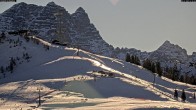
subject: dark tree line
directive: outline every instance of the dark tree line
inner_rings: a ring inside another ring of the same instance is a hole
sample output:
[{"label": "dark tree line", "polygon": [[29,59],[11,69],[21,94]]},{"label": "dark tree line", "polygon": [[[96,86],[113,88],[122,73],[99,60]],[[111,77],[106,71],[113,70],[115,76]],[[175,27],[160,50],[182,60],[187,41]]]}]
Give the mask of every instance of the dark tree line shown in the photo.
[{"label": "dark tree line", "polygon": [[[17,65],[18,63],[16,62],[21,60],[20,59],[19,57],[14,58],[12,56],[9,61],[8,66],[5,67],[3,66],[0,67],[0,73],[2,73],[4,79],[6,76],[6,72],[8,72],[13,73],[13,72]],[[30,58],[31,58],[28,53],[23,53],[23,57],[22,57],[25,61],[26,59],[28,63]],[[20,62],[19,64],[21,64]]]},{"label": "dark tree line", "polygon": [[182,74],[181,73],[176,64],[173,65],[175,66],[170,67],[166,67],[165,70],[164,76],[168,78],[173,80],[174,81],[178,81],[191,84],[196,85],[196,77],[192,74],[190,75],[188,74],[190,71],[186,73]]},{"label": "dark tree line", "polygon": [[135,55],[130,56],[130,54],[128,52],[126,55],[125,61],[128,62],[138,65],[142,65],[140,64],[140,60],[139,57],[138,57]]},{"label": "dark tree line", "polygon": [[172,81],[177,81],[181,79],[182,80],[184,80],[183,77],[180,77],[180,71],[178,69],[176,64],[172,67],[166,67],[165,70],[164,76],[168,78],[174,80]]},{"label": "dark tree line", "polygon": [[13,72],[15,66],[16,68],[16,60],[12,57],[11,57],[9,62],[8,67],[7,65],[4,69],[4,66],[1,66],[0,70],[3,75],[4,79],[6,76],[6,72],[14,73]]},{"label": "dark tree line", "polygon": [[[174,65],[170,67],[166,66],[163,72],[163,68],[161,67],[161,63],[159,62],[153,62],[152,60],[148,59],[147,59],[143,61],[143,65],[142,66],[153,73],[156,73],[160,76],[159,77],[163,76],[173,80],[174,81],[178,81],[191,84],[196,85],[196,76],[192,74],[188,74],[190,71],[186,73],[183,74],[182,75],[180,70],[177,65],[178,64],[174,64]],[[127,52],[125,59],[126,63],[127,62],[133,63],[137,65],[141,65],[140,63],[140,59],[136,55],[132,55],[132,56],[128,53]]]},{"label": "dark tree line", "polygon": [[163,72],[161,66],[160,62],[154,62],[148,59],[147,59],[143,61],[143,67],[149,70],[153,73],[157,73],[161,78]]}]

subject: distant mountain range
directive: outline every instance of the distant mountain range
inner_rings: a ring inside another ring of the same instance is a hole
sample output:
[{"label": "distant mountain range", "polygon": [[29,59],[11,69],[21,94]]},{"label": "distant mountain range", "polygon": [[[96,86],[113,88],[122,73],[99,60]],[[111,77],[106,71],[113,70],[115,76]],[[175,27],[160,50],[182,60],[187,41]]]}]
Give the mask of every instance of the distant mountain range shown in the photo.
[{"label": "distant mountain range", "polygon": [[[59,35],[55,34],[59,24],[59,21],[56,14],[60,12],[62,13],[61,19],[62,27],[62,31],[65,36],[69,38],[72,44],[80,44],[80,48],[81,48],[90,52],[107,56],[117,58],[124,60],[126,53],[130,53],[132,55],[136,55],[142,60],[147,59],[145,58],[151,59],[155,61],[159,61],[165,64],[169,65],[173,63],[177,63],[185,65],[184,68],[189,68],[189,62],[196,63],[196,51],[192,55],[188,55],[186,50],[177,45],[172,44],[168,41],[166,41],[156,50],[152,52],[143,52],[139,50],[132,48],[115,48],[103,40],[95,26],[90,22],[88,15],[83,8],[79,7],[75,12],[71,14],[63,7],[57,5],[53,2],[49,2],[46,6],[39,6],[32,4],[27,4],[22,2],[17,4],[16,4],[1,14],[0,15],[0,31],[20,30],[23,29],[34,30],[36,31],[35,35],[45,40],[50,41]],[[191,70],[194,75],[196,71]]]}]

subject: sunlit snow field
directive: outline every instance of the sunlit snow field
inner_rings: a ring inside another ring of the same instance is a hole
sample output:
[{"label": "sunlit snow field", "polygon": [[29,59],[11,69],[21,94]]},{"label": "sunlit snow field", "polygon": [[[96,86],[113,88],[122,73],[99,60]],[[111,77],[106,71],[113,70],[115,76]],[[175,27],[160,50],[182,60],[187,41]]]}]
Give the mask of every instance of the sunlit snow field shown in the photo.
[{"label": "sunlit snow field", "polygon": [[[9,57],[17,56],[20,57],[24,51],[29,53],[32,57],[29,62],[24,62],[21,64],[17,64],[17,66],[12,74],[7,71],[5,79],[1,74],[0,77],[0,109],[48,109],[46,110],[55,109],[124,109],[147,110],[168,110],[187,109],[196,110],[196,99],[193,99],[193,94],[195,86],[178,82],[175,82],[163,77],[161,78],[156,75],[156,82],[153,86],[154,75],[147,70],[139,66],[125,62],[121,60],[106,57],[94,54],[81,50],[78,57],[76,54],[77,49],[54,45],[35,37],[34,39],[38,39],[40,43],[39,45],[35,44],[31,41],[27,42],[20,36],[8,36],[9,39],[17,40],[19,37],[22,42],[22,46],[18,46],[13,48],[9,48],[11,44],[7,42],[0,44],[0,48],[1,52],[0,57],[0,65],[6,66],[7,62],[9,61]],[[181,98],[175,99],[173,98],[174,88],[178,89],[179,97],[181,94],[181,90],[185,89],[187,98],[187,102],[181,102]],[[106,70],[114,73],[115,77],[95,77],[97,72],[92,72],[101,70]],[[38,108],[38,88],[42,87],[41,94],[41,100],[42,104]],[[50,49],[47,51],[43,48],[43,44],[49,45]],[[23,49],[25,46],[26,50]]]}]

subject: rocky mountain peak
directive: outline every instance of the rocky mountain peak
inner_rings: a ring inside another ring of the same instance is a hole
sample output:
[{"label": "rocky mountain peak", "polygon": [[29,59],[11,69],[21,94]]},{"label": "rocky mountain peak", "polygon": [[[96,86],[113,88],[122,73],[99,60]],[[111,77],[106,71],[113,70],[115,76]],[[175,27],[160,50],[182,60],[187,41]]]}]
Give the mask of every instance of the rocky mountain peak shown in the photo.
[{"label": "rocky mountain peak", "polygon": [[57,5],[52,1],[47,4],[48,5]]},{"label": "rocky mountain peak", "polygon": [[[160,50],[162,50],[160,51],[165,50],[170,51],[181,50],[186,51],[186,50],[177,45],[174,44],[167,40],[155,51]],[[186,53],[186,52],[185,51],[185,53]]]},{"label": "rocky mountain peak", "polygon": [[[80,7],[75,11],[76,12],[72,14],[72,17],[75,18],[80,18],[84,20],[85,18],[85,20],[89,19],[88,15],[82,7]],[[88,20],[89,22],[91,21],[89,20]]]},{"label": "rocky mountain peak", "polygon": [[161,49],[171,49],[175,47],[180,47],[177,45],[175,45],[170,42],[171,41],[166,40],[158,49],[158,50]]},{"label": "rocky mountain peak", "polygon": [[171,45],[171,42],[167,40],[162,44],[165,45]]},{"label": "rocky mountain peak", "polygon": [[[61,29],[64,37],[67,37],[64,39],[71,39],[69,43],[78,44],[88,44],[88,46],[80,46],[81,49],[87,50],[91,52],[100,54],[108,56],[112,56],[111,55],[113,51],[113,47],[103,40],[95,26],[91,23],[87,13],[85,11],[82,7],[79,7],[73,14],[69,14],[64,7],[58,5],[53,2],[49,2],[46,6],[40,6],[29,4],[23,2],[17,4],[13,6],[4,13],[0,14],[0,26],[0,31],[5,30],[13,30],[28,29],[33,30],[32,34],[41,38],[48,41],[51,41],[60,35],[56,34],[59,27],[59,23],[61,19],[62,24],[61,25]],[[59,12],[63,14],[62,15],[61,17],[57,17]]]},{"label": "rocky mountain peak", "polygon": [[54,7],[55,6],[59,6],[57,5],[52,1],[53,2],[49,2],[46,6],[50,6]]},{"label": "rocky mountain peak", "polygon": [[80,32],[83,31],[88,31],[89,29],[88,30],[84,28],[86,27],[89,27],[91,25],[90,20],[87,13],[85,11],[82,7],[80,7],[75,11],[76,12],[71,15],[74,21],[74,22],[77,26]]},{"label": "rocky mountain peak", "polygon": [[75,12],[75,13],[79,12],[82,13],[86,13],[85,10],[81,7],[79,7]]},{"label": "rocky mountain peak", "polygon": [[179,46],[177,45],[172,44],[170,41],[166,40],[156,51],[152,52],[150,56],[148,57],[151,59],[160,61],[158,60],[162,60],[163,62],[174,61],[179,60],[177,61],[185,62],[188,58],[187,51]]},{"label": "rocky mountain peak", "polygon": [[14,11],[19,10],[22,8],[24,8],[28,5],[24,2],[20,2],[20,3],[14,5],[3,13],[2,14],[6,13],[10,11]]},{"label": "rocky mountain peak", "polygon": [[23,6],[28,4],[24,2],[21,2],[19,3],[13,6]]}]

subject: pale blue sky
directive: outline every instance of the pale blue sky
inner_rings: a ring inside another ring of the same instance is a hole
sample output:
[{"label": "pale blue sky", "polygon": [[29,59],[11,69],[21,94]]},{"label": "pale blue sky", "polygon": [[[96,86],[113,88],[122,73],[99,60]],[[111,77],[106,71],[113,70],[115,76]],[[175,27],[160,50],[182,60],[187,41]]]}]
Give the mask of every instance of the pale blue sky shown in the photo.
[{"label": "pale blue sky", "polygon": [[[113,0],[17,0],[17,4],[22,1],[27,3],[31,3],[45,6],[48,2],[53,1],[57,4],[62,6],[66,8],[69,13],[72,13],[80,6],[84,8],[88,14],[91,21],[96,27],[99,31],[104,40],[115,47],[123,47],[134,48],[139,49],[143,51],[153,51],[157,49],[165,40],[169,40],[172,43],[177,44],[186,49],[190,55],[194,51],[196,51],[196,2],[185,3],[180,0],[121,0],[115,5],[110,2]],[[0,2],[0,13],[12,6],[15,3],[8,2],[6,3]]]}]

